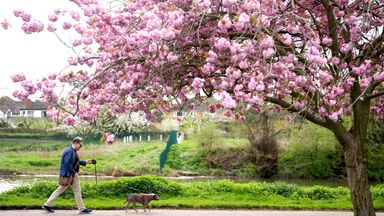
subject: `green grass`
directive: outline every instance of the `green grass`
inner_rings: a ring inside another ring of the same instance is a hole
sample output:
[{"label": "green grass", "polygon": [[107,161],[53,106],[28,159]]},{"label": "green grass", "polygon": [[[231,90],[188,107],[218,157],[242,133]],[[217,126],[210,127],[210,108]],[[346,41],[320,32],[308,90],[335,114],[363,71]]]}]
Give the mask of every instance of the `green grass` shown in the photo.
[{"label": "green grass", "polygon": [[[134,143],[121,143],[117,142],[112,145],[107,145],[99,143],[86,143],[79,153],[81,159],[97,159],[97,172],[102,175],[122,175],[129,172],[139,175],[144,174],[154,174],[158,173],[159,167],[159,156],[165,147],[165,141],[150,141],[152,142]],[[57,174],[60,164],[61,153],[70,143],[66,141],[22,139],[7,139],[5,140],[0,140],[0,169],[0,173],[47,174]],[[206,162],[203,158],[198,145],[195,140],[187,140],[182,143],[173,145],[168,155],[168,159],[163,171],[166,175],[175,175],[177,171],[190,171],[204,175],[208,175],[212,174]],[[246,140],[228,140],[223,144],[228,148],[234,148],[238,145],[245,145]],[[81,174],[92,175],[94,171],[94,165],[81,168]]]},{"label": "green grass", "polygon": [[[236,183],[226,180],[221,180],[205,182],[182,183],[169,180],[155,176],[142,176],[127,179],[104,182],[97,185],[92,183],[82,183],[82,189],[84,201],[87,207],[95,209],[123,209],[126,194],[132,193],[143,192],[149,193],[153,192],[160,195],[160,200],[151,202],[151,206],[155,208],[201,208],[248,209],[266,208],[275,209],[309,209],[324,210],[328,209],[339,210],[351,210],[352,206],[347,187],[336,187],[314,186],[306,187],[290,184],[280,182],[276,183],[256,182],[244,183]],[[56,183],[48,182],[40,182],[31,186],[23,186],[2,194],[0,197],[0,209],[13,208],[26,208],[28,209],[39,208],[46,200],[56,187]],[[75,202],[71,190],[66,190],[54,204],[54,208],[75,208]],[[372,190],[374,205],[377,210],[384,210],[384,185],[377,185]]]}]

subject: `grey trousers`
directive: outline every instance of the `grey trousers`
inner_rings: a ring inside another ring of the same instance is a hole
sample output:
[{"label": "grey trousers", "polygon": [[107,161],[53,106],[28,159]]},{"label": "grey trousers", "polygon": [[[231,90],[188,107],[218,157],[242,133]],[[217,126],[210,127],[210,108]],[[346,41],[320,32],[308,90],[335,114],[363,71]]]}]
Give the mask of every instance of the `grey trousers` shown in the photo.
[{"label": "grey trousers", "polygon": [[61,186],[61,185],[53,192],[44,205],[51,206],[55,199],[59,197],[59,195],[66,191],[69,186],[71,186],[74,193],[75,198],[77,206],[80,211],[84,209],[85,209],[85,207],[82,199],[80,183],[79,177],[77,173],[76,173],[72,184],[68,186]]}]

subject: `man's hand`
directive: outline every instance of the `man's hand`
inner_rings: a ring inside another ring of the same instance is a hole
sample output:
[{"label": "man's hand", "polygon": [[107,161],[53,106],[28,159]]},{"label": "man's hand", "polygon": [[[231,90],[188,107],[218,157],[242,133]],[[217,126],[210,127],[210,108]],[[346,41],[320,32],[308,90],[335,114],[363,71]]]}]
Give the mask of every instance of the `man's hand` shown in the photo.
[{"label": "man's hand", "polygon": [[86,163],[89,164],[96,164],[96,160],[94,159],[90,159],[92,160],[87,160]]},{"label": "man's hand", "polygon": [[86,163],[88,164],[92,164],[92,160],[87,160]]}]

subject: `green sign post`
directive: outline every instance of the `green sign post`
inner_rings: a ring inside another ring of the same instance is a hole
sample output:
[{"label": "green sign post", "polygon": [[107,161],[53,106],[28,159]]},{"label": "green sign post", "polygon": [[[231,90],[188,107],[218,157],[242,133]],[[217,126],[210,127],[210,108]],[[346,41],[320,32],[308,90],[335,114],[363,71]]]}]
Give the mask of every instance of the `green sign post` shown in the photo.
[{"label": "green sign post", "polygon": [[162,169],[164,166],[165,165],[168,153],[172,144],[176,144],[177,142],[177,131],[171,131],[170,135],[165,148],[161,153],[160,156],[160,174],[162,170]]}]

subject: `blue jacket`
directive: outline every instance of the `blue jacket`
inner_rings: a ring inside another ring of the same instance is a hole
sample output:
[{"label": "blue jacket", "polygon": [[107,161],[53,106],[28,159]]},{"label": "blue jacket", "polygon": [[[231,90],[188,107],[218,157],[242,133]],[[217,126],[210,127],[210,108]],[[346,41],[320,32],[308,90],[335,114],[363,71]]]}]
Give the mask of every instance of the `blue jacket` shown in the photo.
[{"label": "blue jacket", "polygon": [[[60,172],[60,176],[76,175],[76,171],[74,165],[73,165],[76,159],[76,155],[75,150],[71,147],[73,146],[69,146],[69,147],[65,149],[62,155],[61,162]],[[86,161],[79,160],[80,165],[84,166],[86,165]]]}]

